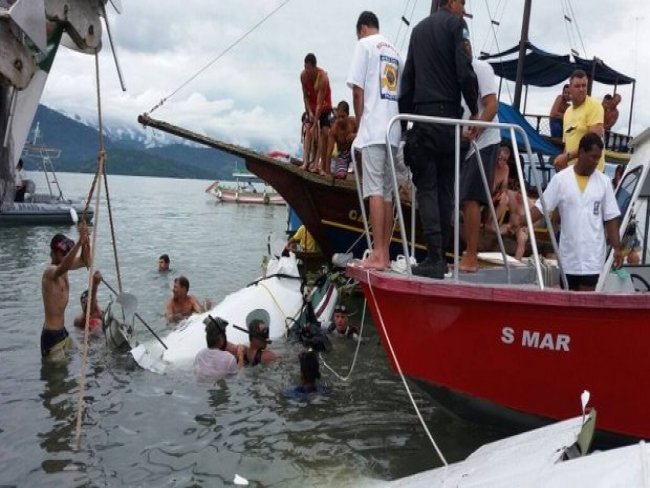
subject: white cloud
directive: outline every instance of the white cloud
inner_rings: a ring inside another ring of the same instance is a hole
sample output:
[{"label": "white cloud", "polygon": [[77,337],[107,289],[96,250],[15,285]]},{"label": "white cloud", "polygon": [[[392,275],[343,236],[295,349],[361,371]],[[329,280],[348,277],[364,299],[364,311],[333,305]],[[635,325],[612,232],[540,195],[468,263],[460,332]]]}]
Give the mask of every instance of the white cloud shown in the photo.
[{"label": "white cloud", "polygon": [[[167,101],[153,116],[227,141],[246,145],[257,144],[297,151],[299,143],[299,119],[303,109],[298,77],[306,52],[315,52],[320,65],[329,72],[335,103],[342,98],[351,101],[350,91],[344,84],[355,41],[355,23],[360,12],[368,8],[378,14],[382,32],[406,52],[405,31],[399,19],[413,10],[412,25],[429,13],[429,1],[351,0],[292,0],[285,5],[264,24]],[[128,91],[121,93],[107,40],[100,57],[103,111],[108,120],[135,126],[138,114],[148,111],[164,97],[169,95],[271,11],[282,4],[282,0],[187,0],[180,2],[165,0],[126,0],[121,16],[109,14]],[[635,131],[650,125],[650,100],[642,95],[650,84],[650,69],[646,52],[639,43],[650,27],[649,6],[628,0],[623,0],[614,7],[601,2],[580,3],[577,21],[589,56],[597,55],[614,68],[638,78],[635,110]],[[89,119],[97,117],[93,58],[62,49],[55,62],[43,99],[48,106]],[[475,17],[469,21],[475,53],[482,50],[497,51],[486,7],[502,22],[498,30],[498,45],[502,50],[517,43],[521,27],[521,2],[467,0],[467,8]],[[542,49],[565,53],[581,46],[576,35],[571,46],[559,2],[546,3],[534,2],[530,39]],[[528,100],[528,112],[546,114],[557,91],[531,88]],[[619,129],[626,128],[631,90],[623,86]],[[601,96],[612,88],[597,85],[593,95]],[[502,100],[508,101],[505,91]]]}]

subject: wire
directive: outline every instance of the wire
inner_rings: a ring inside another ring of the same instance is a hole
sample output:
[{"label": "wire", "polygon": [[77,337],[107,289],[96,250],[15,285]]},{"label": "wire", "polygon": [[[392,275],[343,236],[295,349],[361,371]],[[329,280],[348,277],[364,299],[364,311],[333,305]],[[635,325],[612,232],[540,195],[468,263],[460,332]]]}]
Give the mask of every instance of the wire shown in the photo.
[{"label": "wire", "polygon": [[255,30],[283,7],[292,0],[286,0],[273,10],[258,22],[250,29],[237,39],[219,54],[193,75],[167,96],[160,100],[155,106],[150,109],[149,113],[153,112],[162,106],[169,99],[190,83],[205,71],[237,45],[247,37]]},{"label": "wire", "polygon": [[571,0],[567,0],[567,3],[571,13],[571,16],[575,25],[575,27],[585,58],[587,57],[587,53],[583,40],[577,21],[577,19],[574,13],[572,5]]},{"label": "wire", "polygon": [[425,431],[436,452],[444,465],[447,466],[448,464],[426,424],[418,407],[414,399],[394,350],[383,319],[371,282],[370,271],[366,269],[368,287],[371,294],[377,315],[390,353],[402,382],[407,392],[408,396]]}]

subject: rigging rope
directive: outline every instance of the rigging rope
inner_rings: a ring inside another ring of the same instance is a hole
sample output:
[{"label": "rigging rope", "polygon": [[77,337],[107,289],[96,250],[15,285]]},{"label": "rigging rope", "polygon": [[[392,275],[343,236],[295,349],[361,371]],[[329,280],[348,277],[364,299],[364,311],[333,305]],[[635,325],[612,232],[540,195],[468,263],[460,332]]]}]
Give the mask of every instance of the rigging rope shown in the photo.
[{"label": "rigging rope", "polygon": [[575,25],[576,32],[581,44],[584,56],[587,57],[587,53],[583,40],[577,21],[577,19],[574,13],[572,5],[571,0],[566,0],[570,11],[571,12],[571,16]]},{"label": "rigging rope", "polygon": [[268,14],[226,48],[219,54],[198,71],[166,97],[162,99],[153,107],[152,107],[148,113],[152,113],[163,105],[169,99],[190,83],[205,71],[217,61],[247,37],[255,30],[283,7],[292,0],[286,0]]},{"label": "rigging rope", "polygon": [[[77,450],[80,448],[80,441],[82,421],[84,406],[84,400],[86,379],[85,372],[88,356],[89,321],[92,302],[92,298],[89,298],[85,313],[84,339],[79,380],[79,392],[77,404],[77,411],[74,444]],[[95,206],[93,233],[90,256],[88,283],[88,290],[92,290],[92,283],[95,266],[94,261],[98,228],[99,213],[100,207],[101,185],[97,190]],[[98,161],[97,170],[91,186],[90,197],[94,191],[95,184],[104,171],[105,153],[103,149],[103,145],[100,124],[100,148],[98,156]],[[98,52],[96,49],[95,56],[97,98],[98,108],[101,107],[101,103],[99,83],[99,67]],[[86,204],[83,214],[84,218],[80,226],[86,226],[86,215],[90,200]],[[102,114],[99,108],[99,114]]]},{"label": "rigging rope", "polygon": [[370,271],[366,269],[368,287],[371,294],[380,325],[384,335],[389,350],[401,380],[407,392],[409,398],[422,425],[426,433],[436,452],[444,465],[447,466],[448,464],[426,424],[412,394],[400,365],[384,323],[380,308],[375,295],[371,282]]}]

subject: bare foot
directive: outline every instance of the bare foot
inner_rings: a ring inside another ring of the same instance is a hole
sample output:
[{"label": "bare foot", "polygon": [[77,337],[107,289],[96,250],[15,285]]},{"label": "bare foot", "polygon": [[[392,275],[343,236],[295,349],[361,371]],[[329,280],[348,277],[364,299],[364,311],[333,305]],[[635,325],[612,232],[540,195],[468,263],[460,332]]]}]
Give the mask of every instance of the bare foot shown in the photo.
[{"label": "bare foot", "polygon": [[368,269],[383,270],[389,267],[389,262],[384,262],[378,258],[374,254],[370,254],[367,258],[361,261],[361,267]]},{"label": "bare foot", "polygon": [[476,273],[478,270],[478,259],[476,254],[464,253],[459,263],[459,271],[467,273]]}]

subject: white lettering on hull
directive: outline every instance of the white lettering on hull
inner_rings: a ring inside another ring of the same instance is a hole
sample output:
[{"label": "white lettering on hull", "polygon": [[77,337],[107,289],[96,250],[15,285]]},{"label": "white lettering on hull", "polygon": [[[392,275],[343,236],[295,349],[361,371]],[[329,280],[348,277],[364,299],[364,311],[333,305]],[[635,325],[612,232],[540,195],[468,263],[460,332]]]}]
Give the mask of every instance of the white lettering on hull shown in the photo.
[{"label": "white lettering on hull", "polygon": [[[521,333],[521,339],[520,343],[522,347],[546,350],[570,352],[570,336],[566,334],[555,334],[548,332],[545,333],[537,331],[533,331],[524,329]],[[511,345],[516,343],[517,333],[513,327],[506,326],[502,328],[501,335],[501,340],[504,344]]]}]

